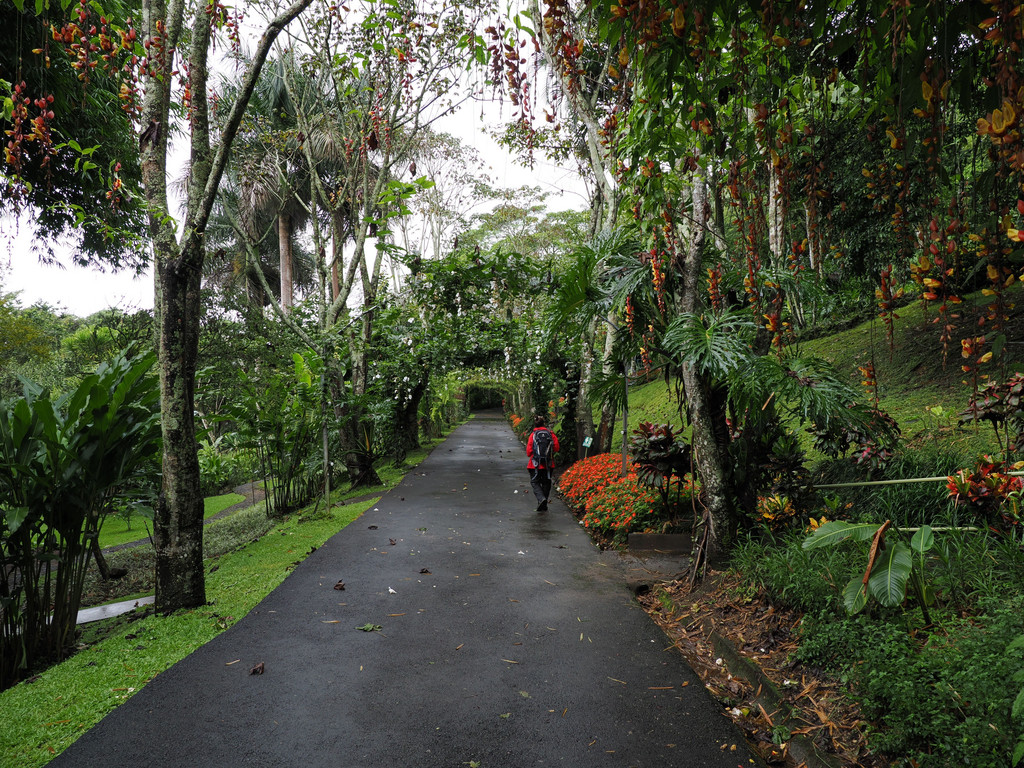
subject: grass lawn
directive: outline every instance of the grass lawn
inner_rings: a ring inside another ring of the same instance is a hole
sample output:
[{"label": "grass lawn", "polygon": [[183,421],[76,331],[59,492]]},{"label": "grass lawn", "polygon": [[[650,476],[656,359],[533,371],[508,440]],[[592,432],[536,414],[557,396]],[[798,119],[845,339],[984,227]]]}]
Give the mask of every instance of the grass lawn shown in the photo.
[{"label": "grass lawn", "polygon": [[[106,518],[100,530],[99,541],[101,548],[107,548],[142,539],[148,539],[152,529],[151,522],[138,515],[133,515],[130,522],[119,516],[111,515]],[[209,497],[204,500],[204,519],[208,519],[225,509],[244,500],[244,495],[233,493],[213,497]]]}]

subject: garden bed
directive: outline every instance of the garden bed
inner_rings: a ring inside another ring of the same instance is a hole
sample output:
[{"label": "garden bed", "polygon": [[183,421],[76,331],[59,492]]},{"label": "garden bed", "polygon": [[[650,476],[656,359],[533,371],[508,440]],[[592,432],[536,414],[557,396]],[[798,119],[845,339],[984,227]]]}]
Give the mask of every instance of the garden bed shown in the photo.
[{"label": "garden bed", "polygon": [[[836,765],[875,768],[889,763],[868,748],[862,715],[845,693],[845,684],[829,675],[792,661],[797,645],[796,629],[803,619],[799,612],[774,608],[763,593],[748,594],[736,575],[710,572],[705,583],[692,590],[685,581],[669,582],[637,598],[643,607],[673,642],[712,693],[722,703],[726,714],[737,723],[752,745],[770,765],[795,765],[807,760],[806,749],[798,754],[792,740],[812,741],[819,755]],[[781,704],[774,706],[765,703],[764,683],[753,683],[724,656],[715,634],[722,636],[740,655],[755,665],[778,693]]]}]

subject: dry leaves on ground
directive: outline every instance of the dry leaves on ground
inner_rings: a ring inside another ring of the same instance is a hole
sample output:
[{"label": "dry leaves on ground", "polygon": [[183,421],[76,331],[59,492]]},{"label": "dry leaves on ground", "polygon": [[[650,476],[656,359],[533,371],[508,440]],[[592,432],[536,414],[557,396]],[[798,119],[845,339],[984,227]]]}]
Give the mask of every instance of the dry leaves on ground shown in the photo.
[{"label": "dry leaves on ground", "polygon": [[[807,668],[792,660],[798,644],[795,632],[802,618],[798,612],[773,607],[763,592],[751,597],[742,590],[737,576],[712,572],[704,583],[691,591],[687,582],[670,582],[639,598],[645,609],[673,641],[711,691],[724,705],[727,714],[743,729],[751,743],[770,764],[795,765],[796,761],[779,744],[788,735],[802,735],[813,739],[821,752],[831,755],[844,766],[879,768],[889,763],[868,749],[863,729],[864,722],[855,705],[843,693],[840,682],[819,670]],[[787,703],[800,712],[798,727],[782,728],[778,714],[767,711],[755,701],[758,691],[744,681],[732,676],[716,653],[709,638],[712,629],[732,642],[741,654],[757,664],[780,692]]]}]

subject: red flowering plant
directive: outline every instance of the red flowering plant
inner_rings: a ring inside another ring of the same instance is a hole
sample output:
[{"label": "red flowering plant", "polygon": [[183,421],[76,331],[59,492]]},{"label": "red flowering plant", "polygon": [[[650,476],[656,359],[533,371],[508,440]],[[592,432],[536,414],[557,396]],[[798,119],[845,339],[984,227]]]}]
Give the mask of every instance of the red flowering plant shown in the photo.
[{"label": "red flowering plant", "polygon": [[589,500],[581,521],[588,530],[602,538],[609,539],[616,545],[624,544],[629,533],[635,531],[645,531],[663,527],[666,521],[664,508],[660,495],[656,489],[638,486],[635,475],[631,474],[617,479],[601,488]]},{"label": "red flowering plant", "polygon": [[[609,454],[599,454],[575,462],[560,478],[558,490],[571,506],[579,508],[585,507],[588,499],[604,486],[621,477],[622,462],[620,456]],[[632,464],[628,464],[626,472],[631,472]]]},{"label": "red flowering plant", "polygon": [[948,478],[947,487],[956,504],[980,513],[991,526],[999,525],[1004,532],[1019,532],[1021,528],[1022,498],[1024,494],[1024,477],[1008,474],[1012,470],[1019,470],[1024,466],[1024,462],[1010,465],[993,461],[991,457],[983,456],[972,471],[963,469]]}]

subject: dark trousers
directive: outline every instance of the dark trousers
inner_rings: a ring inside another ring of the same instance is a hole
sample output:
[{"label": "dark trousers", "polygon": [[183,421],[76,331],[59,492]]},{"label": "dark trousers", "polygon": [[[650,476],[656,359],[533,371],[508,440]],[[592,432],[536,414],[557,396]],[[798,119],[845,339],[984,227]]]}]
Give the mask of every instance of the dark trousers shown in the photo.
[{"label": "dark trousers", "polygon": [[551,469],[537,469],[531,468],[529,470],[531,485],[538,503],[546,502],[550,494],[552,484]]}]

